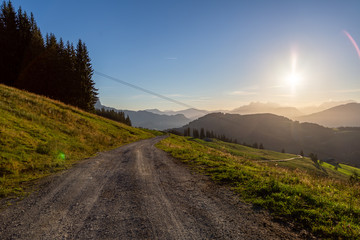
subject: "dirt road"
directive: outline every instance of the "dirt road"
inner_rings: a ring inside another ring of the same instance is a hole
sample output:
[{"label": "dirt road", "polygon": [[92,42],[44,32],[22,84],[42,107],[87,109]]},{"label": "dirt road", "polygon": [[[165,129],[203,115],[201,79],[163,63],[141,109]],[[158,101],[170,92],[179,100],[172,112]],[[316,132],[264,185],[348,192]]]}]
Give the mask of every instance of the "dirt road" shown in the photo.
[{"label": "dirt road", "polygon": [[298,239],[297,235],[280,225],[270,221],[267,214],[256,212],[249,206],[237,201],[235,196],[225,189],[214,184],[205,177],[193,174],[183,165],[153,146],[161,137],[130,144],[83,161],[71,169],[46,179],[42,184],[39,189],[24,200],[0,212],[0,239],[7,239]]}]

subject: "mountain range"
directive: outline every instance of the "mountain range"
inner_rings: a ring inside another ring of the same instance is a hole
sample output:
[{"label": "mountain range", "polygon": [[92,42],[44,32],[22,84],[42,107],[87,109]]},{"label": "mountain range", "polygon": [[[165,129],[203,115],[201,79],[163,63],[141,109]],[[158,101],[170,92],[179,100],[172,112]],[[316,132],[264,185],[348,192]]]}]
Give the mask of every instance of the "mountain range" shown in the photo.
[{"label": "mountain range", "polygon": [[191,120],[187,118],[182,114],[169,115],[161,114],[157,114],[152,112],[146,111],[119,110],[114,108],[105,106],[101,104],[99,99],[95,105],[95,109],[101,109],[103,108],[107,110],[111,110],[124,112],[125,114],[129,116],[132,123],[132,126],[158,130],[162,130],[179,127],[184,125],[190,122]]},{"label": "mountain range", "polygon": [[[286,117],[290,119],[295,120],[302,122],[306,122],[315,123],[327,127],[335,128],[338,127],[360,127],[360,103],[358,103],[351,101],[335,102],[326,102],[316,107],[309,107],[301,109],[300,110],[294,107],[286,107],[273,103],[267,103],[253,102],[248,105],[245,105],[228,112],[228,113],[245,115],[250,114],[265,113],[269,113],[277,115]],[[302,112],[311,112],[316,110],[320,110],[316,112],[306,115]]]},{"label": "mountain range", "polygon": [[161,115],[173,115],[182,114],[187,118],[191,120],[194,120],[207,114],[211,112],[209,111],[203,110],[199,110],[194,108],[191,108],[187,109],[178,111],[174,111],[170,110],[166,111],[161,111],[157,109],[147,109],[144,111],[150,112]]},{"label": "mountain range", "polygon": [[[267,103],[253,102],[230,111],[226,110],[218,112],[245,115],[263,113],[269,113],[285,117],[302,122],[310,122],[325,126],[326,127],[339,127],[343,126],[350,127],[360,127],[360,104],[352,101],[344,101],[342,102],[326,102],[318,106],[303,108],[300,110],[294,107],[286,107],[273,103]],[[161,111],[157,109],[150,109],[138,111],[124,110],[120,110],[102,105],[99,100],[95,105],[95,108],[99,109],[103,108],[108,109],[112,109],[118,111],[122,111],[129,116],[132,122],[133,126],[159,130],[163,130],[180,127],[185,125],[192,121],[211,113],[210,111],[202,110],[191,108],[178,111]],[[306,115],[302,112],[312,112],[316,110],[323,110],[318,112]],[[341,105],[340,103],[347,103]]]}]

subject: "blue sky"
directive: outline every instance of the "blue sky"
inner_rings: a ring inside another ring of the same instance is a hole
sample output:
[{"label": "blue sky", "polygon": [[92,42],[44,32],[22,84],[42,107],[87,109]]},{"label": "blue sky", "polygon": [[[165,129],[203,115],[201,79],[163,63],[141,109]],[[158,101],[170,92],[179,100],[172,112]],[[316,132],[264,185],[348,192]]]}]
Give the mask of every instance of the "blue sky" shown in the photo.
[{"label": "blue sky", "polygon": [[[172,98],[198,108],[211,110],[235,108],[253,101],[276,102],[285,105],[305,106],[331,100],[353,100],[360,101],[360,58],[351,42],[343,31],[346,30],[360,45],[360,1],[286,1],[174,0],[153,1],[147,0],[109,1],[28,0],[12,1],[17,9],[20,5],[26,12],[33,12],[36,20],[43,34],[51,32],[57,36],[75,43],[80,38],[87,44],[93,66],[95,70]],[[184,107],[128,87],[94,74],[93,78],[99,91],[100,100],[105,105],[123,109],[131,109],[135,110],[152,108],[180,110]]]}]

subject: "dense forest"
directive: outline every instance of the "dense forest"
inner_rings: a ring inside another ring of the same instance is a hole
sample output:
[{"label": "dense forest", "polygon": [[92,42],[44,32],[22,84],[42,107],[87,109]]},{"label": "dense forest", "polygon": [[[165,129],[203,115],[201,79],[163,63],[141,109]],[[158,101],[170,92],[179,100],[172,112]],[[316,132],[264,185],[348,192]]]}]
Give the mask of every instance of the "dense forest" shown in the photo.
[{"label": "dense forest", "polygon": [[0,83],[46,96],[80,108],[87,111],[94,111],[94,105],[97,99],[97,91],[92,80],[93,71],[87,48],[84,42],[79,40],[75,48],[73,44],[69,42],[64,43],[62,39],[57,39],[54,34],[47,34],[44,39],[35,21],[32,13],[29,15],[20,8],[16,11],[10,1],[2,3],[0,13]]}]

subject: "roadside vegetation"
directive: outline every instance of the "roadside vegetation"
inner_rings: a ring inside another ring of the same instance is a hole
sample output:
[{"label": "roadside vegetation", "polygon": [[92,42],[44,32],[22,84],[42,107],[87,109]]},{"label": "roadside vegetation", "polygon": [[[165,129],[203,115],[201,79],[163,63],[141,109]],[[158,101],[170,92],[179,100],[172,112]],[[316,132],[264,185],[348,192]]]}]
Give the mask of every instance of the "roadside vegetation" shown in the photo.
[{"label": "roadside vegetation", "polygon": [[[256,149],[232,143],[226,143],[216,140],[207,141],[186,137],[171,135],[172,136],[161,141],[157,146],[188,165],[195,170],[209,176],[218,183],[228,185],[245,201],[269,210],[275,219],[292,222],[300,228],[305,228],[318,237],[336,239],[360,239],[360,183],[359,174],[355,173],[358,169],[341,164],[337,167],[326,163],[314,162],[308,158],[299,158],[295,155],[278,153],[272,151]],[[287,159],[292,157],[296,159],[289,161],[266,161],[266,159],[273,160]]]},{"label": "roadside vegetation", "polygon": [[98,152],[114,148],[125,144],[154,136],[151,131],[145,131],[89,113],[50,99],[0,84],[0,197],[18,196],[24,194],[24,190],[32,181],[69,167],[77,161],[94,155]]}]

